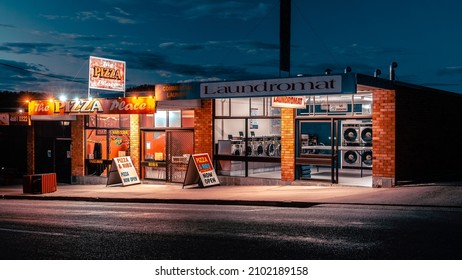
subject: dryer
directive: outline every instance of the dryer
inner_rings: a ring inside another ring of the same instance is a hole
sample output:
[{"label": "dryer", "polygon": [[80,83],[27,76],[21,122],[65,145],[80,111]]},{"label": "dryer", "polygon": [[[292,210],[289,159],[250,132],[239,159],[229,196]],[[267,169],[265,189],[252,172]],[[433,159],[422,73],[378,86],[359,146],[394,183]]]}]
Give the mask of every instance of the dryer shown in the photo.
[{"label": "dryer", "polygon": [[360,127],[360,136],[361,146],[372,146],[372,123],[362,123]]},{"label": "dryer", "polygon": [[362,166],[365,167],[372,167],[373,157],[373,155],[372,150],[365,150],[367,151],[363,151],[361,155]]},{"label": "dryer", "polygon": [[354,167],[356,168],[361,166],[361,160],[360,156],[358,152],[354,150],[343,150],[341,154],[342,154],[342,168]]},{"label": "dryer", "polygon": [[355,122],[346,122],[342,123],[342,146],[359,146],[360,144],[360,128],[361,122],[353,121]]}]

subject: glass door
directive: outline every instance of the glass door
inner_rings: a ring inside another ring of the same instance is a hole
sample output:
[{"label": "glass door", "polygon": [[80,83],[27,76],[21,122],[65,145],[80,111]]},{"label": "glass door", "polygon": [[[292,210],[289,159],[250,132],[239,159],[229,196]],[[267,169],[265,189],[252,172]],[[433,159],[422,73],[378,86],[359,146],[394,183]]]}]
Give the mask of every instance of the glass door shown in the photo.
[{"label": "glass door", "polygon": [[338,120],[332,119],[327,120],[300,120],[298,123],[298,130],[297,141],[298,145],[296,161],[297,175],[298,179],[306,179],[327,180],[333,183],[338,183],[338,148],[339,144],[338,137]]},{"label": "glass door", "polygon": [[166,132],[167,154],[166,162],[167,176],[167,181],[170,182],[183,183],[185,176],[190,155],[194,154],[194,134],[192,130],[172,130]]}]

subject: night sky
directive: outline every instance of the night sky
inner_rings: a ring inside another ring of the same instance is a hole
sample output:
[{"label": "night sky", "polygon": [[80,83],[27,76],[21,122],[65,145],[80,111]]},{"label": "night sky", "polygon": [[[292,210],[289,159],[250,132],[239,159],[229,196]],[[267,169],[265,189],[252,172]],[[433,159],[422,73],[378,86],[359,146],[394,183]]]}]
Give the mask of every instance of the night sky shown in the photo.
[{"label": "night sky", "polygon": [[[77,96],[86,96],[88,84],[88,58],[94,56],[125,61],[127,66],[127,88],[145,84],[156,84],[192,81],[231,80],[279,77],[279,0],[244,1],[190,0],[163,0],[155,1],[127,0],[47,0],[35,1],[1,0],[0,5],[0,91],[40,91],[57,95],[67,93]],[[327,67],[340,74],[347,65],[355,72],[372,75],[377,68],[382,71],[381,77],[388,78],[390,62],[397,61],[396,80],[462,93],[462,38],[460,30],[462,26],[462,1],[400,1],[342,0],[320,1],[292,0],[291,75],[303,74],[322,75]]]}]

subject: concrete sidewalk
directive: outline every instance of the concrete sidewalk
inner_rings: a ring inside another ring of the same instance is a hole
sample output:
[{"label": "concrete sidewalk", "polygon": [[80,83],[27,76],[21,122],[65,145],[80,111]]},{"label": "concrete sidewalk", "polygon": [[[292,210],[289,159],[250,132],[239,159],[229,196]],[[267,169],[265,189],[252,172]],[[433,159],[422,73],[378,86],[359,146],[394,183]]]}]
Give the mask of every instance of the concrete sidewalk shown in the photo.
[{"label": "concrete sidewalk", "polygon": [[22,185],[8,186],[0,186],[0,199],[31,199],[120,202],[161,203],[216,204],[227,205],[244,205],[298,207],[307,207],[318,204],[351,204],[405,206],[452,207],[462,207],[462,182],[452,182],[429,185],[419,185],[391,188],[377,188],[342,186],[299,186],[295,185],[281,186],[217,186],[205,188],[187,186],[183,188],[182,184],[142,184],[123,187],[107,187],[103,185],[59,185],[56,192],[44,194],[24,194]]}]

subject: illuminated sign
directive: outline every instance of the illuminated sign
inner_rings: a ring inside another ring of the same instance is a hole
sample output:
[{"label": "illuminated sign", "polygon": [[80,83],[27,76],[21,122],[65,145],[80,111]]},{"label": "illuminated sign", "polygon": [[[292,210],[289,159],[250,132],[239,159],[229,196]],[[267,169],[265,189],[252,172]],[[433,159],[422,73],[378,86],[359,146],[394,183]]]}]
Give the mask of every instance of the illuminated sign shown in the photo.
[{"label": "illuminated sign", "polygon": [[150,114],[155,112],[155,99],[150,97],[125,97],[127,98],[103,99],[79,100],[60,101],[58,100],[52,100],[48,101],[44,100],[36,100],[30,101],[28,111],[29,115],[51,115],[74,114],[91,114],[95,113],[114,114]]},{"label": "illuminated sign", "polygon": [[89,65],[89,88],[92,89],[108,90],[115,91],[125,91],[126,65],[124,61],[120,61],[90,56]]},{"label": "illuminated sign", "polygon": [[195,83],[191,82],[192,83],[187,83],[165,84],[159,84],[155,86],[155,95],[157,101],[170,100],[196,99],[200,99],[199,92],[199,83]]},{"label": "illuminated sign", "polygon": [[212,82],[208,83],[201,83],[200,88],[200,98],[221,98],[244,97],[282,96],[302,95],[323,94],[356,93],[356,77],[351,74],[340,74],[338,75],[311,76],[258,80]]},{"label": "illuminated sign", "polygon": [[275,96],[277,97],[272,97],[272,107],[277,107],[294,108],[305,109],[306,107],[306,97],[304,96]]}]

